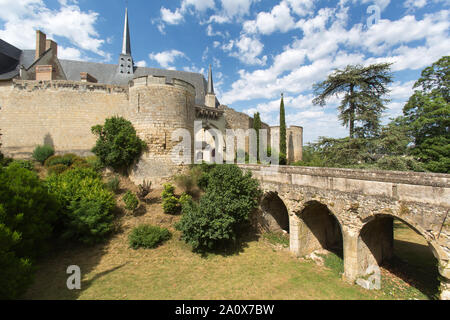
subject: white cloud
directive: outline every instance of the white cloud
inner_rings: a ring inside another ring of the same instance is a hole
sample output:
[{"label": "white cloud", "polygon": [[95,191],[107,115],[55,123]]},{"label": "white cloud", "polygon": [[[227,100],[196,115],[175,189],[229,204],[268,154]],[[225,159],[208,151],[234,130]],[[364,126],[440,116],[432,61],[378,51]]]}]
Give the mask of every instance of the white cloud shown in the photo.
[{"label": "white cloud", "polygon": [[380,7],[381,11],[384,11],[389,5],[391,1],[392,0],[353,0],[353,3],[361,2],[360,3],[368,5],[368,6],[373,5]]},{"label": "white cloud", "polygon": [[[85,12],[81,10],[76,1],[71,0],[59,1],[61,7],[54,10],[47,8],[44,2],[40,0],[0,0],[0,19],[4,21],[4,29],[0,30],[0,38],[22,49],[30,49],[35,47],[35,31],[39,29],[46,33],[49,38],[61,37],[67,39],[71,45],[75,46],[79,49],[92,52],[108,60],[111,57],[105,52],[101,48],[106,41],[99,38],[99,34],[95,27],[99,14],[93,11]],[[74,57],[78,56],[72,49],[71,52],[62,50],[63,54]]]},{"label": "white cloud", "polygon": [[253,3],[257,1],[258,0],[221,0],[223,10],[226,16],[230,18],[237,17],[241,17],[249,14],[250,8],[252,4]]},{"label": "white cloud", "polygon": [[161,67],[166,68],[168,69],[173,68],[172,65],[178,57],[179,58],[186,57],[186,56],[183,52],[176,50],[168,50],[170,51],[165,51],[157,53],[153,53],[149,54],[149,58],[152,60],[156,61]]},{"label": "white cloud", "polygon": [[267,61],[267,56],[259,57],[263,51],[264,47],[263,43],[259,39],[242,34],[239,40],[232,40],[227,44],[223,45],[222,48],[224,51],[228,51],[230,56],[238,58],[242,63],[250,65],[265,65]]},{"label": "white cloud", "polygon": [[405,0],[404,6],[408,8],[420,8],[424,7],[427,3],[427,0],[407,0],[406,2]]},{"label": "white cloud", "polygon": [[66,48],[62,46],[59,46],[58,49],[58,58],[60,59],[73,60],[82,61],[82,55],[81,51],[75,48],[70,47]]},{"label": "white cloud", "polygon": [[144,60],[140,61],[139,60],[136,64],[137,67],[147,67],[147,62]]},{"label": "white cloud", "polygon": [[176,9],[173,13],[171,10],[164,7],[162,7],[160,11],[161,11],[161,18],[165,23],[173,25],[176,25],[180,23],[185,19],[180,11],[180,9]]},{"label": "white cloud", "polygon": [[289,4],[293,11],[295,13],[299,16],[302,17],[307,15],[313,13],[314,5],[314,0],[286,0],[288,4]]},{"label": "white cloud", "polygon": [[290,9],[285,1],[283,1],[278,5],[273,8],[271,12],[261,12],[257,15],[256,20],[246,21],[243,26],[244,32],[249,33],[260,33],[266,35],[268,35],[276,31],[285,32],[289,31],[295,27],[295,23],[290,13]]}]

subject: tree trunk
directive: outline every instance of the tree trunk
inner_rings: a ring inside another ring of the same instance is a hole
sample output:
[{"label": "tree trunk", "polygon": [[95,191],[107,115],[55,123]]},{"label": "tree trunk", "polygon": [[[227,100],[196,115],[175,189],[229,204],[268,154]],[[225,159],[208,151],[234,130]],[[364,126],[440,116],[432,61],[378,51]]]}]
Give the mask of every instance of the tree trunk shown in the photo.
[{"label": "tree trunk", "polygon": [[[355,126],[355,114],[356,110],[353,102],[351,99],[350,103],[350,121],[349,119],[350,125],[349,123],[350,131],[350,139],[352,139],[354,138]],[[353,99],[354,89],[354,85],[351,85],[350,88],[350,96],[352,100]]]}]

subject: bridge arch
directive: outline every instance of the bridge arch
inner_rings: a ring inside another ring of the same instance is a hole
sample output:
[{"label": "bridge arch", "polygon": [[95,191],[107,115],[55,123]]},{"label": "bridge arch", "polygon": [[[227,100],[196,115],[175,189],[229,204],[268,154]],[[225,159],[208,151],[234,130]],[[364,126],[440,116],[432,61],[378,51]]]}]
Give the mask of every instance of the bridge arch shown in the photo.
[{"label": "bridge arch", "polygon": [[305,203],[300,211],[296,215],[298,222],[298,233],[296,239],[298,242],[298,255],[303,256],[307,255],[315,251],[323,249],[333,252],[342,257],[343,257],[343,235],[342,224],[339,220],[338,216],[333,213],[326,204],[313,200]]},{"label": "bridge arch", "polygon": [[[391,268],[399,261],[394,255],[395,240],[394,239],[394,221],[399,221],[419,235],[426,241],[429,249],[425,251],[431,252],[435,262],[445,266],[447,262],[447,256],[440,246],[423,228],[413,221],[406,217],[400,217],[393,214],[375,214],[371,219],[364,224],[360,230],[359,236],[357,242],[357,261],[359,277],[366,277],[375,267],[386,266]],[[421,268],[426,268],[428,273],[434,275],[435,278],[427,279],[427,285],[438,285],[438,272],[437,263],[428,263],[420,261],[422,265]],[[402,273],[406,272],[407,279],[416,277],[402,265]],[[397,241],[396,245],[403,246],[419,246],[412,243]],[[427,256],[425,252],[426,262],[428,262],[432,255]],[[433,294],[432,292],[427,290],[426,294]],[[435,295],[439,288],[435,287]],[[414,254],[418,254],[417,247]],[[420,283],[415,282],[420,286]]]},{"label": "bridge arch", "polygon": [[284,200],[275,192],[268,192],[264,194],[261,203],[261,210],[262,214],[261,217],[260,224],[265,231],[270,232],[281,232],[290,233],[290,219],[288,209],[286,205]]}]

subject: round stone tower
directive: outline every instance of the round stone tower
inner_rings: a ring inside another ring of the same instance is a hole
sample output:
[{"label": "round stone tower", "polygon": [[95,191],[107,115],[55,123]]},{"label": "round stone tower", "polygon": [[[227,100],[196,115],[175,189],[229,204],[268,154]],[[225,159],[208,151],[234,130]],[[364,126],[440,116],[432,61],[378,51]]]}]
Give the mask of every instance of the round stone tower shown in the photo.
[{"label": "round stone tower", "polygon": [[192,162],[193,156],[193,145],[195,113],[195,89],[193,85],[178,79],[169,79],[165,77],[145,76],[136,78],[131,82],[129,93],[130,108],[128,112],[128,117],[133,124],[138,134],[147,144],[147,150],[140,160],[133,169],[130,176],[134,181],[139,183],[145,179],[166,178],[176,173],[179,166],[173,159],[172,153],[174,148],[184,139],[177,137],[172,142],[172,134],[178,129],[185,129],[185,132],[189,132],[190,138],[191,151],[188,156]]}]

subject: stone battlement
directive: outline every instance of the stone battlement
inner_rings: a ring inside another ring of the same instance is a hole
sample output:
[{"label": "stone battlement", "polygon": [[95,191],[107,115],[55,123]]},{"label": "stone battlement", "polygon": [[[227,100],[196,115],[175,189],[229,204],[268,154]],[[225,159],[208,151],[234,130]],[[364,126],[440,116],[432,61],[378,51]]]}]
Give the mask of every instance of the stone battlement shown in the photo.
[{"label": "stone battlement", "polygon": [[155,85],[159,85],[163,86],[165,85],[174,87],[189,91],[195,96],[196,93],[195,88],[193,85],[183,80],[175,78],[170,78],[163,76],[144,76],[142,77],[137,77],[131,82],[130,87],[149,86]]},{"label": "stone battlement", "polygon": [[57,80],[42,81],[28,80],[13,80],[13,88],[18,90],[22,90],[30,92],[34,91],[43,90],[69,90],[83,92],[93,92],[116,93],[128,93],[128,87],[126,86],[113,85],[94,83],[79,82],[75,81]]}]

